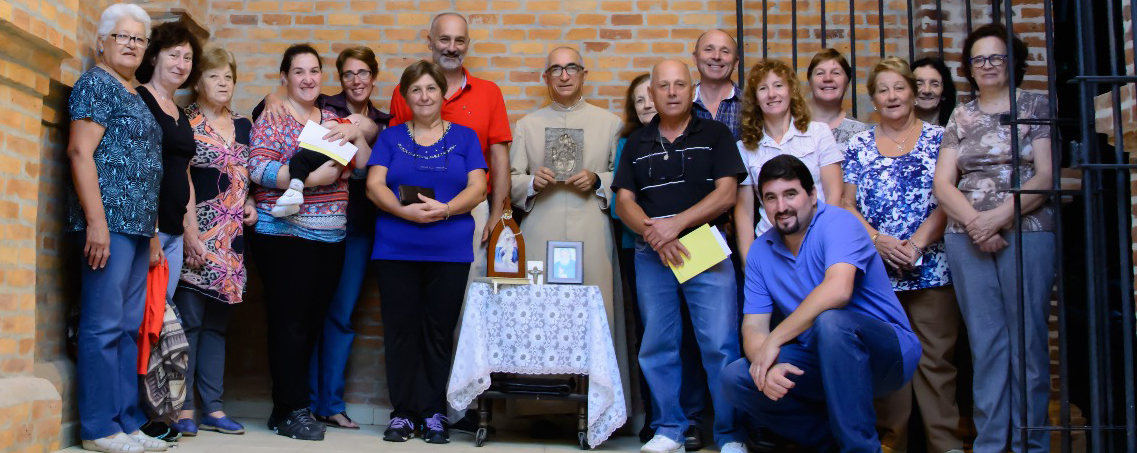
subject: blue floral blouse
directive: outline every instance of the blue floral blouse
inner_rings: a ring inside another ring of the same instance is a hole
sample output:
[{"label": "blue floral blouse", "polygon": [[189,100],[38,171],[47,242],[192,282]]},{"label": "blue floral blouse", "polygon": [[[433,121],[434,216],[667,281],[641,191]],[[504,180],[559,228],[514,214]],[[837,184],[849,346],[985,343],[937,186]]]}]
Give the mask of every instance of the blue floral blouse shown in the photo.
[{"label": "blue floral blouse", "polygon": [[[917,143],[911,152],[899,157],[884,157],[877,149],[875,137],[876,126],[855,135],[849,140],[843,165],[844,183],[856,185],[856,200],[858,209],[868,222],[882,234],[902,239],[909,239],[937,207],[938,203],[933,194],[933,179],[944,128],[925,122]],[[912,271],[898,271],[889,267],[889,275],[895,291],[913,290],[950,285],[951,281],[942,239],[941,240],[926,246],[922,264]]]},{"label": "blue floral blouse", "polygon": [[[162,130],[139,95],[131,93],[109,73],[96,66],[84,73],[76,82],[70,95],[68,104],[71,120],[89,119],[106,128],[93,156],[109,232],[152,237],[155,231],[159,188],[163,170],[161,156]],[[86,219],[72,185],[68,199],[68,231],[83,231],[86,227]]]}]

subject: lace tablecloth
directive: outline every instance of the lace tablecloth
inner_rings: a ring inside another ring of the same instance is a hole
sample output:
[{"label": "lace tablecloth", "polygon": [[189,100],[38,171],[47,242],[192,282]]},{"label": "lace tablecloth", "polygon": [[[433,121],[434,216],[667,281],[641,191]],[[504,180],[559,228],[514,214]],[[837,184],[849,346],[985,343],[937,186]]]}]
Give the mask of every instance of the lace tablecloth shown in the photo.
[{"label": "lace tablecloth", "polygon": [[589,376],[587,403],[588,426],[586,441],[595,448],[626,422],[627,416],[621,379],[601,293],[597,286],[563,285],[527,285],[503,287],[497,295],[488,283],[474,282],[469,289],[461,327],[461,332],[448,385],[447,396],[449,403],[458,411],[464,410],[479,395],[490,387],[490,372],[532,374],[585,374]]}]

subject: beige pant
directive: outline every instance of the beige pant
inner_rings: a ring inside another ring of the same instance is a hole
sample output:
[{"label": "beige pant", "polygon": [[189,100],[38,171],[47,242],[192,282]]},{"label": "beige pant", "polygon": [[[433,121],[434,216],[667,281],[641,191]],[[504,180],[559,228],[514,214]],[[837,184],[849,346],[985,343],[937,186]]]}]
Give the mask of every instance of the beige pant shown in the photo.
[{"label": "beige pant", "polygon": [[882,444],[890,451],[906,452],[908,441],[908,428],[912,407],[913,394],[920,410],[927,439],[927,452],[932,453],[943,453],[953,449],[963,449],[963,443],[959,427],[960,418],[956,398],[956,368],[954,364],[955,347],[961,324],[961,316],[952,286],[896,292],[923,349],[921,357],[912,380],[898,391],[876,400],[877,426]]},{"label": "beige pant", "polygon": [[482,233],[488,219],[489,213],[488,201],[482,201],[470,212],[475,222],[472,246],[473,246],[474,260],[471,266],[468,282],[477,277],[485,277],[487,269],[487,254],[485,245],[481,241],[482,237]]}]

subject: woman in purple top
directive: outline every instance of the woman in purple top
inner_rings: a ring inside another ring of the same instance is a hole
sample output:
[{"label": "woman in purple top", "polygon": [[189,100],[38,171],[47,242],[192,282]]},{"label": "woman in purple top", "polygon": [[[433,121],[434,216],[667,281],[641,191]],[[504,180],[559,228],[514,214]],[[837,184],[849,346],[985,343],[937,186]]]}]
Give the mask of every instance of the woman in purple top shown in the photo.
[{"label": "woman in purple top", "polygon": [[486,197],[486,165],[478,139],[473,130],[441,119],[442,96],[448,86],[439,66],[421,60],[407,68],[400,79],[400,93],[412,108],[413,120],[381,132],[368,162],[367,195],[380,209],[375,228],[375,244],[372,258],[377,261],[389,392],[393,410],[383,439],[402,443],[412,436],[420,422],[422,437],[429,443],[449,443],[445,404],[445,394],[456,327],[473,252],[474,219],[469,212]]}]

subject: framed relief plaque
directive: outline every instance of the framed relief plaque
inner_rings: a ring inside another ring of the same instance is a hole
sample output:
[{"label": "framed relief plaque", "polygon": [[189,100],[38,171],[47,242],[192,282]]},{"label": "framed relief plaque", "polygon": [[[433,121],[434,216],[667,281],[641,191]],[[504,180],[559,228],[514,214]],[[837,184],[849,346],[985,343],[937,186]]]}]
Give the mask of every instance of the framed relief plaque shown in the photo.
[{"label": "framed relief plaque", "polygon": [[580,171],[582,167],[584,135],[583,129],[571,128],[559,128],[547,127],[545,131],[545,151],[544,166],[554,171],[556,181],[564,181]]},{"label": "framed relief plaque", "polygon": [[506,210],[503,214],[501,220],[492,228],[487,247],[487,277],[527,278],[525,263],[525,248],[524,239],[517,223],[512,217],[512,210]]}]

